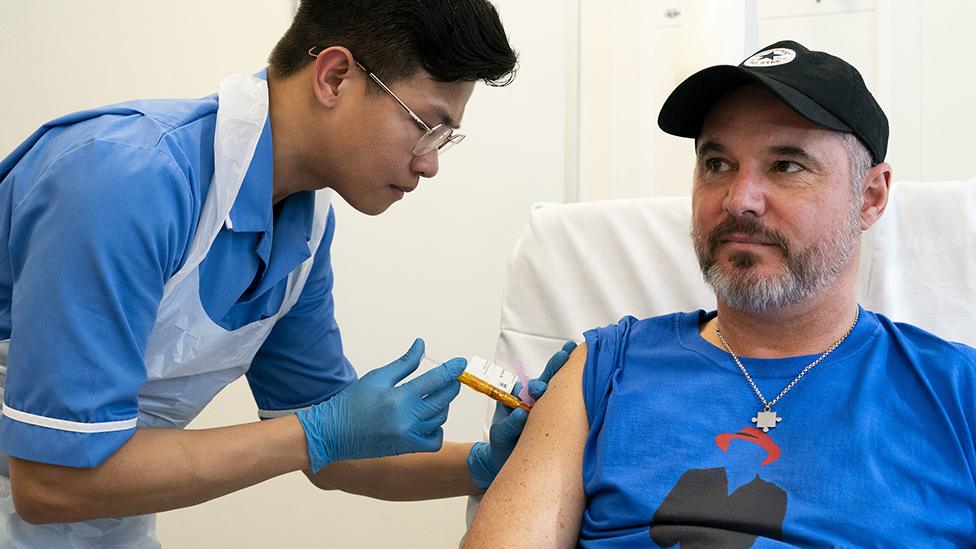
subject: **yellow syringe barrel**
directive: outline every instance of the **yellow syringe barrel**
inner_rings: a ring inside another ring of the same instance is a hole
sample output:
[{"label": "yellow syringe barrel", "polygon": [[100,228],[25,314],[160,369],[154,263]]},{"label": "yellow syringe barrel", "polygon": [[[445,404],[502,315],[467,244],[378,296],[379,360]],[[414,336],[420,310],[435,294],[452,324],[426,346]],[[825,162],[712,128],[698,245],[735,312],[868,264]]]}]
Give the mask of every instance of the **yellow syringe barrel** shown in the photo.
[{"label": "yellow syringe barrel", "polygon": [[496,387],[467,372],[462,372],[457,379],[463,384],[479,392],[484,394],[497,401],[511,408],[521,408],[527,412],[531,411],[531,407],[515,396]]}]

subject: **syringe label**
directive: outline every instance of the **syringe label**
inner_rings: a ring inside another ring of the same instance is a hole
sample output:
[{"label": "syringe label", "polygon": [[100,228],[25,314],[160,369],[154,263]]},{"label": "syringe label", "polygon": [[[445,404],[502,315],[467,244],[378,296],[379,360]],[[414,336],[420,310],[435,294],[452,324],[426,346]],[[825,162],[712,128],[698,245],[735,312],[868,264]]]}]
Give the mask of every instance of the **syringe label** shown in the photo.
[{"label": "syringe label", "polygon": [[502,367],[481,357],[473,356],[468,361],[465,371],[506,392],[510,393],[518,380],[517,375],[513,372]]}]

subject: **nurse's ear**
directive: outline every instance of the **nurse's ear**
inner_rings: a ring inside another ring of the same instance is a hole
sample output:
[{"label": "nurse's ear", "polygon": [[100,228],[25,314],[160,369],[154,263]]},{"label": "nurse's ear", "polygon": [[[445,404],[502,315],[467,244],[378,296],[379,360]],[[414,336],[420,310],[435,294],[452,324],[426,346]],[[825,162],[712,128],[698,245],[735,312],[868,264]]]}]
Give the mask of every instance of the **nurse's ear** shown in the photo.
[{"label": "nurse's ear", "polygon": [[314,79],[314,93],[319,103],[328,108],[334,107],[340,96],[340,91],[346,88],[341,86],[344,82],[357,80],[365,76],[358,68],[350,51],[342,46],[333,46],[325,49],[316,56],[313,73]]}]

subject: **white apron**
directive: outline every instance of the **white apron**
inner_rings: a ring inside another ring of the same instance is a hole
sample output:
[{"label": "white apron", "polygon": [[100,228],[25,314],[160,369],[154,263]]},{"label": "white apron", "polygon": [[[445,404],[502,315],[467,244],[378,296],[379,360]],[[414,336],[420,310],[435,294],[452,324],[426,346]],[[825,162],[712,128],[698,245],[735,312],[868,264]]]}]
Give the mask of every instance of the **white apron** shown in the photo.
[{"label": "white apron", "polygon": [[[314,220],[309,244],[311,256],[289,275],[281,308],[275,315],[229,331],[212,322],[201,304],[199,289],[199,266],[224,224],[230,225],[229,213],[240,189],[268,115],[268,90],[266,81],[252,76],[232,75],[220,83],[215,142],[215,172],[190,250],[183,266],[166,284],[145,354],[148,379],[139,392],[139,427],[184,428],[221,389],[244,374],[277,320],[292,308],[304,288],[319,244],[324,233],[332,191],[322,190],[315,193]],[[5,455],[0,455],[0,547],[143,548],[161,547],[154,534],[155,515],[96,520],[79,523],[30,526],[15,514],[11,496]],[[0,385],[5,377],[9,341],[0,342]]]}]

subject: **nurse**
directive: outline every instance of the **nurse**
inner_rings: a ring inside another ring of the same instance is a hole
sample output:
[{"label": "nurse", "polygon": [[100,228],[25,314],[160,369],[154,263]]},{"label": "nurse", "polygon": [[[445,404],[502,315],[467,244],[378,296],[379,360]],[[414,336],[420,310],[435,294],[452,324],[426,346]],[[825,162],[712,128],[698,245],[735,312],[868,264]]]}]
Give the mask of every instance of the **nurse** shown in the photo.
[{"label": "nurse", "polygon": [[[0,480],[0,546],[155,547],[154,512],[194,505],[295,470],[304,470],[315,486],[393,499],[423,499],[476,493],[487,487],[512,449],[526,417],[522,411],[500,416],[489,443],[443,443],[443,427],[465,361],[457,358],[403,384],[423,356],[423,341],[417,340],[401,358],[358,379],[344,355],[334,313],[330,251],[335,221],[329,198],[334,191],[363,214],[378,215],[438,170],[438,155],[464,138],[455,132],[477,80],[503,85],[511,80],[516,60],[494,8],[485,0],[422,2],[418,0],[303,0],[293,24],[274,49],[266,72],[227,77],[216,95],[198,100],[138,101],[69,115],[44,125],[0,163],[0,384],[3,388],[0,449],[7,456]],[[182,430],[222,388],[246,375],[263,422],[199,431]],[[549,363],[544,381],[566,360],[562,350]]]}]

